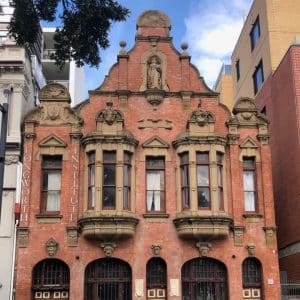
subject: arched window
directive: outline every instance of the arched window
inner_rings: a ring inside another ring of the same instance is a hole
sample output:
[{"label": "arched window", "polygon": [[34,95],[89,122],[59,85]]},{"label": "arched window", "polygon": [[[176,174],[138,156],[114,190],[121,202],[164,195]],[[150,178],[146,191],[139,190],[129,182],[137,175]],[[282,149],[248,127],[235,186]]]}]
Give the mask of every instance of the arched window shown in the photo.
[{"label": "arched window", "polygon": [[94,261],[89,264],[86,268],[85,273],[85,300],[96,300],[100,299],[111,300],[131,300],[131,287],[132,275],[130,266],[125,262],[121,260],[112,258],[103,258]]},{"label": "arched window", "polygon": [[32,276],[32,283],[33,299],[41,299],[45,298],[52,299],[69,299],[69,294],[70,276],[69,267],[63,262],[57,259],[45,259],[37,264],[33,269]]},{"label": "arched window", "polygon": [[262,269],[260,261],[258,259],[251,257],[245,259],[242,266],[243,280],[243,298],[246,299],[252,298],[255,299],[261,299],[262,277]]},{"label": "arched window", "polygon": [[182,268],[182,286],[183,300],[188,300],[203,299],[210,300],[208,299],[219,300],[228,300],[227,287],[227,272],[226,268],[224,264],[216,260],[209,258],[196,258],[185,263]]},{"label": "arched window", "polygon": [[147,299],[166,299],[167,289],[167,267],[165,262],[162,258],[156,257],[149,259],[146,269],[146,273],[147,279],[146,278],[147,289]]}]

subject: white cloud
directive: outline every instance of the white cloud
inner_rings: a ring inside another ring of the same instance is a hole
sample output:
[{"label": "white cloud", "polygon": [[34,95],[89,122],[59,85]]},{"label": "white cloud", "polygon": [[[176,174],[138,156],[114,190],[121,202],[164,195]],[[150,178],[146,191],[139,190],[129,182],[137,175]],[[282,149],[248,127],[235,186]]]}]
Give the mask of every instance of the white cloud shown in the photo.
[{"label": "white cloud", "polygon": [[212,2],[207,2],[205,6],[203,1],[198,0],[198,6],[194,7],[189,16],[185,19],[186,31],[185,38],[189,44],[189,52],[192,57],[192,61],[198,68],[209,86],[212,86],[217,77],[218,73],[223,62],[229,63],[230,62],[229,58],[240,33],[243,23],[243,19],[249,10],[252,0],[234,0],[230,2],[224,0],[220,0]]}]

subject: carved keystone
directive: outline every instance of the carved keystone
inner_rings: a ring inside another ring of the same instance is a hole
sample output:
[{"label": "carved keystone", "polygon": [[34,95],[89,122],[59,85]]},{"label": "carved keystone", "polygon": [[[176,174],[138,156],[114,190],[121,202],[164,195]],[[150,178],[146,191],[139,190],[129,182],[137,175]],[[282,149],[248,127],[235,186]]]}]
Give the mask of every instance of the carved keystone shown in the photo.
[{"label": "carved keystone", "polygon": [[101,243],[100,245],[103,250],[104,253],[106,257],[111,257],[116,247],[116,243],[110,242],[103,242],[105,243]]},{"label": "carved keystone", "polygon": [[198,242],[197,241],[196,246],[199,250],[199,253],[200,257],[205,257],[209,255],[210,248],[213,246],[209,243],[207,242]]}]

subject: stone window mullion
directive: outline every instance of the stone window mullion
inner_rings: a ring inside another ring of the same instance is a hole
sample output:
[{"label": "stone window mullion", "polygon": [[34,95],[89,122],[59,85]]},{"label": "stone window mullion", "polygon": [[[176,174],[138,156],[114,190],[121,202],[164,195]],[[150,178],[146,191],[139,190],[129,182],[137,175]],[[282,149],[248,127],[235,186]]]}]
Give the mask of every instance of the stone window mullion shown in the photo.
[{"label": "stone window mullion", "polygon": [[193,150],[189,151],[189,162],[190,182],[190,193],[191,209],[192,211],[196,211],[198,210],[197,189],[197,175],[196,160],[196,153],[195,149],[191,149]]},{"label": "stone window mullion", "polygon": [[102,208],[102,192],[103,186],[102,188],[103,182],[103,165],[102,160],[103,162],[103,155],[101,147],[99,150],[99,147],[96,151],[96,155],[95,172],[96,192],[95,190],[95,209],[96,211],[100,211]]},{"label": "stone window mullion", "polygon": [[123,207],[123,170],[124,166],[123,155],[124,155],[123,150],[122,148],[118,148],[117,150],[117,154],[116,173],[116,210],[118,211],[122,211]]},{"label": "stone window mullion", "polygon": [[218,189],[217,172],[216,151],[211,149],[209,157],[210,165],[210,183],[211,203],[211,209],[212,213],[214,213],[218,211]]}]

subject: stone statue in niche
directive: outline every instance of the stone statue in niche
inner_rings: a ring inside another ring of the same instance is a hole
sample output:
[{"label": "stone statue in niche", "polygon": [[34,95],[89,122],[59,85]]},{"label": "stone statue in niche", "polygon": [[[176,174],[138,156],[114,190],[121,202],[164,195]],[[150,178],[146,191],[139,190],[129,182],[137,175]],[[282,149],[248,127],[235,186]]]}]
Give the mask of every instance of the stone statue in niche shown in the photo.
[{"label": "stone statue in niche", "polygon": [[160,61],[157,56],[152,56],[149,61],[148,63],[147,78],[147,88],[152,89],[162,89],[162,72],[161,65]]}]

